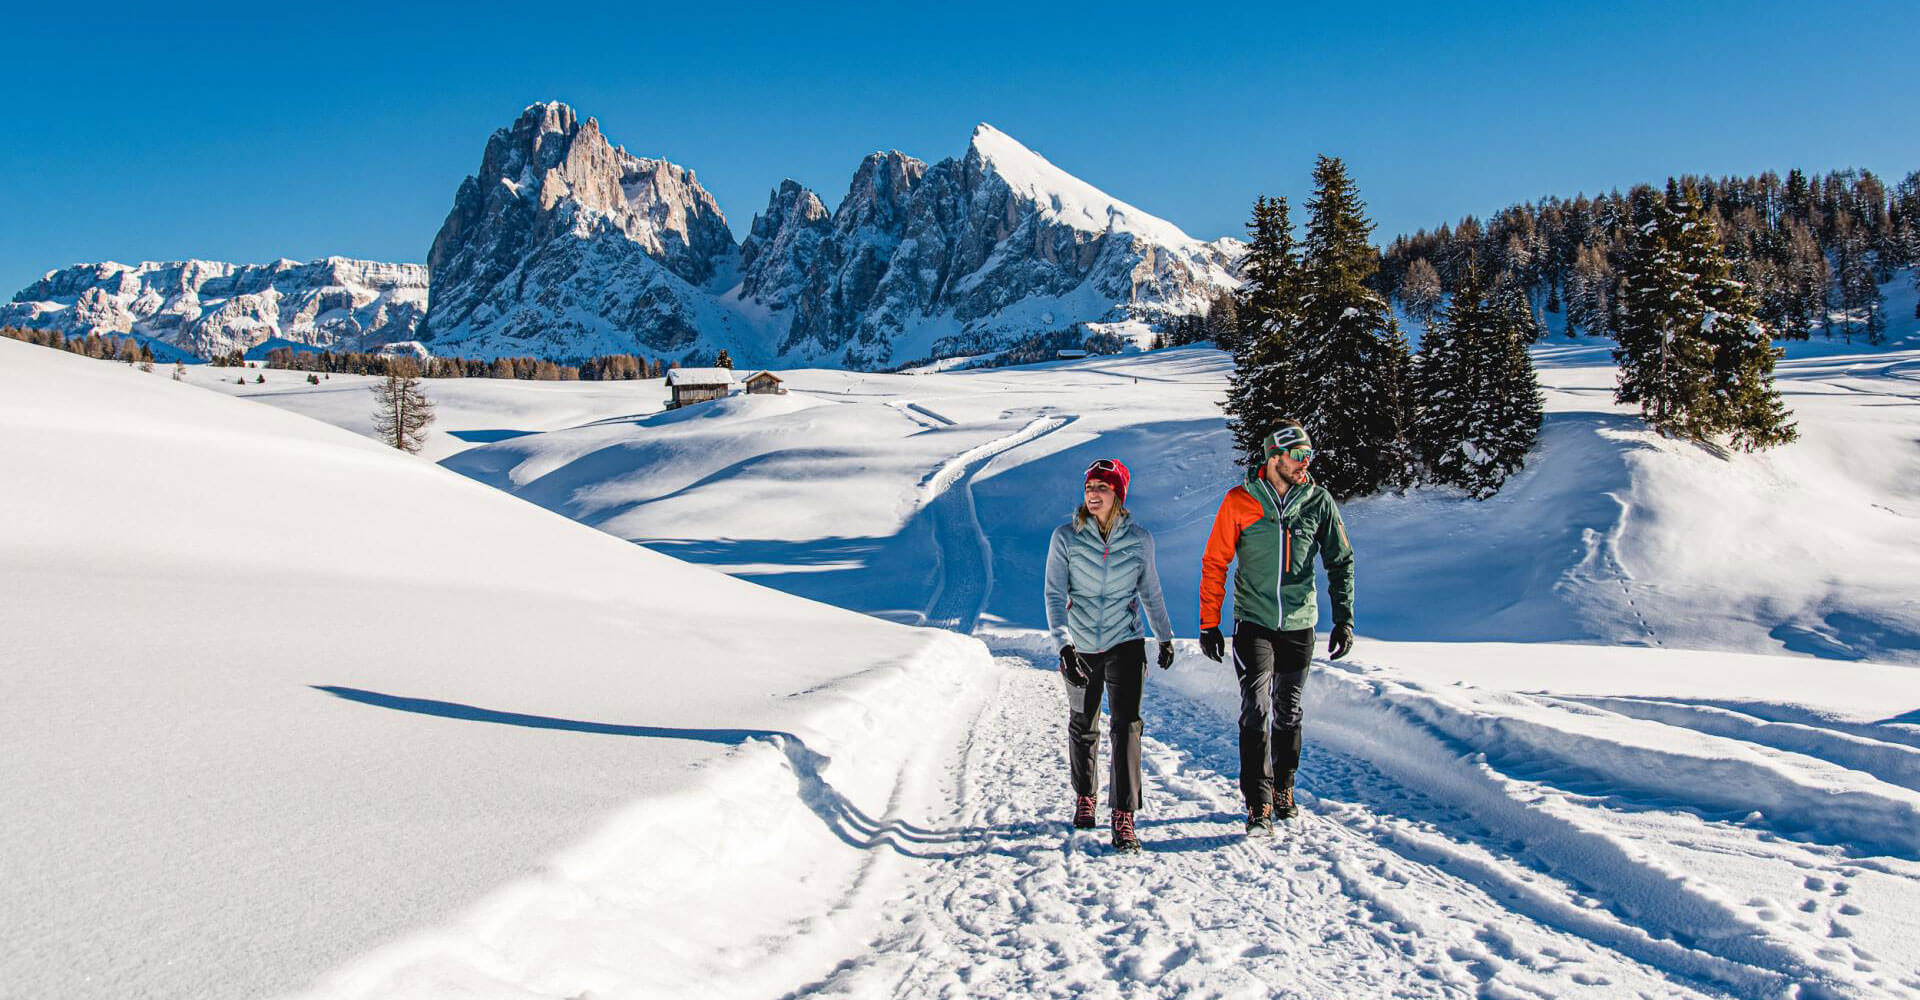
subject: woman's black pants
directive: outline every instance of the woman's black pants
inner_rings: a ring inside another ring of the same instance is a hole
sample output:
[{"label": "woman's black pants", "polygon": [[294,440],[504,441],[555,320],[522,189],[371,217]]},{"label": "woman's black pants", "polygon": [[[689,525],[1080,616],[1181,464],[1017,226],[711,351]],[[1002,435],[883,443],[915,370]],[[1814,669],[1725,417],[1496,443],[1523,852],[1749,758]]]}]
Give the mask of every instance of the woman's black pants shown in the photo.
[{"label": "woman's black pants", "polygon": [[1241,695],[1239,723],[1241,788],[1250,810],[1262,803],[1271,803],[1276,780],[1283,786],[1291,786],[1300,761],[1304,685],[1313,656],[1314,634],[1312,628],[1280,631],[1237,620],[1232,640],[1232,653]]},{"label": "woman's black pants", "polygon": [[1111,733],[1111,809],[1138,812],[1141,800],[1140,704],[1146,669],[1144,638],[1122,643],[1101,653],[1078,653],[1090,676],[1086,687],[1067,687],[1072,709],[1068,725],[1070,772],[1075,796],[1096,795],[1094,772],[1097,761],[1098,732],[1096,728],[1103,688],[1112,691],[1108,703]]}]

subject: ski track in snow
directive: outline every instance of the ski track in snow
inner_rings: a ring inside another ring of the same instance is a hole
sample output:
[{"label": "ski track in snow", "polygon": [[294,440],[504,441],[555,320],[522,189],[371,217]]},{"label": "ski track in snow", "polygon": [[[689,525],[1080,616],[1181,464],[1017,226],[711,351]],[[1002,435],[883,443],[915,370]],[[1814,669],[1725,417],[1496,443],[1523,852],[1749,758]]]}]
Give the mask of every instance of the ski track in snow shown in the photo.
[{"label": "ski track in snow", "polygon": [[[979,520],[971,488],[972,477],[988,462],[1003,453],[1052,432],[1072,421],[1070,417],[1044,416],[1033,419],[1018,430],[972,448],[944,462],[922,482],[922,504],[933,516],[937,580],[922,617],[922,624],[971,635],[993,586],[991,543]],[[944,419],[911,403],[912,410]]]},{"label": "ski track in snow", "polygon": [[[1920,997],[1920,981],[1850,942],[1848,888],[1877,862],[1851,863],[1844,854],[1679,810],[1695,830],[1652,859],[1625,836],[1561,814],[1591,809],[1630,825],[1650,808],[1494,773],[1516,817],[1490,813],[1454,782],[1409,780],[1395,753],[1421,755],[1418,743],[1388,732],[1378,762],[1365,749],[1372,737],[1337,702],[1362,686],[1337,665],[1318,664],[1315,684],[1333,691],[1313,705],[1301,781],[1302,813],[1270,842],[1243,838],[1233,719],[1220,702],[1152,670],[1145,700],[1143,855],[1118,857],[1107,847],[1104,776],[1100,830],[1069,829],[1062,691],[1032,641],[998,643],[999,690],[981,709],[956,760],[957,798],[927,822],[972,834],[959,852],[915,855],[925,867],[881,910],[866,946],[788,997],[1434,997],[1689,996]],[[1808,897],[1795,908],[1778,898],[1722,899],[1703,883],[1667,867],[1690,851],[1788,859],[1803,873]],[[1516,696],[1532,707],[1598,712],[1565,699]],[[1485,754],[1440,763],[1486,771]],[[1653,827],[1648,842],[1673,835],[1670,825]],[[1894,877],[1916,878],[1894,861]]]}]

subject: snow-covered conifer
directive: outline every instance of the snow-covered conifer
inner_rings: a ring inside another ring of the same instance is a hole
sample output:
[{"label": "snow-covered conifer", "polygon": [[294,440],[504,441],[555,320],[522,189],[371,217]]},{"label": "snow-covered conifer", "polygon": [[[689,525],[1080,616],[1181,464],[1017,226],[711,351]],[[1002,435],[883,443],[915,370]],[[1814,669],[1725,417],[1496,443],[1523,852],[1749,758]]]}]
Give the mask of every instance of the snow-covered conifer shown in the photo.
[{"label": "snow-covered conifer", "polygon": [[1409,351],[1384,298],[1367,283],[1378,268],[1379,254],[1369,239],[1372,225],[1340,159],[1321,156],[1315,168],[1315,193],[1302,247],[1302,293],[1292,356],[1295,373],[1289,393],[1289,407],[1311,434],[1316,452],[1314,478],[1339,498],[1360,496],[1410,483],[1414,465],[1405,437],[1406,384],[1410,366]]},{"label": "snow-covered conifer", "polygon": [[1476,497],[1492,496],[1521,467],[1537,438],[1544,404],[1526,345],[1532,340],[1533,315],[1492,301],[1476,264],[1470,262],[1443,321],[1429,328],[1415,366],[1414,397],[1418,401],[1410,435],[1429,481],[1459,487]]},{"label": "snow-covered conifer", "polygon": [[1625,304],[1615,357],[1620,366],[1617,400],[1639,403],[1650,425],[1665,434],[1701,441],[1731,433],[1733,445],[1750,451],[1791,441],[1796,433],[1771,378],[1777,352],[1766,329],[1755,318],[1756,305],[1750,291],[1734,278],[1710,217],[1701,208],[1693,188],[1670,182],[1665,197],[1647,188],[1635,193],[1634,232],[1629,247],[1623,293]]},{"label": "snow-covered conifer", "polygon": [[1248,228],[1251,238],[1244,265],[1244,281],[1232,306],[1237,329],[1232,339],[1236,363],[1224,404],[1239,453],[1249,462],[1259,461],[1262,438],[1282,420],[1292,416],[1290,393],[1294,376],[1294,334],[1298,319],[1299,269],[1286,198],[1258,196]]}]

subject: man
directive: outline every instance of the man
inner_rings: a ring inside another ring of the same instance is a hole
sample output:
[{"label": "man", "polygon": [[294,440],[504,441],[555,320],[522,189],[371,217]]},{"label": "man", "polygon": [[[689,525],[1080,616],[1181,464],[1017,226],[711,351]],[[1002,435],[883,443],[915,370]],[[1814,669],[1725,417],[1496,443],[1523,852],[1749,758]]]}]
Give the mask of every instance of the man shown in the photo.
[{"label": "man", "polygon": [[1312,558],[1317,550],[1328,576],[1335,622],[1327,650],[1333,660],[1348,654],[1353,644],[1354,558],[1338,508],[1328,490],[1315,484],[1307,471],[1314,454],[1308,434],[1298,422],[1288,420],[1263,439],[1264,462],[1250,471],[1245,483],[1230,489],[1221,503],[1202,560],[1201,603],[1201,649],[1211,660],[1222,661],[1227,645],[1219,627],[1228,566],[1236,559],[1232,653],[1241,691],[1240,736],[1241,788],[1248,806],[1247,832],[1251,836],[1271,836],[1275,817],[1284,820],[1294,816],[1293,785],[1300,758],[1303,689],[1312,657],[1317,608]]}]

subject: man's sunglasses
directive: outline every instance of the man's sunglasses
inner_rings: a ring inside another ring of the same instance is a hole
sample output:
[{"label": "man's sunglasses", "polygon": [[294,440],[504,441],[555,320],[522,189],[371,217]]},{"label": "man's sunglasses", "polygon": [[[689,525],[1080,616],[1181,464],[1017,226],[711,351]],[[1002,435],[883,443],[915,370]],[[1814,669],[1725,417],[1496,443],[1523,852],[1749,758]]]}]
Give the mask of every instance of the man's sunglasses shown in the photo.
[{"label": "man's sunglasses", "polygon": [[1295,462],[1310,463],[1314,455],[1313,449],[1304,447],[1293,447],[1275,453],[1286,457]]}]

